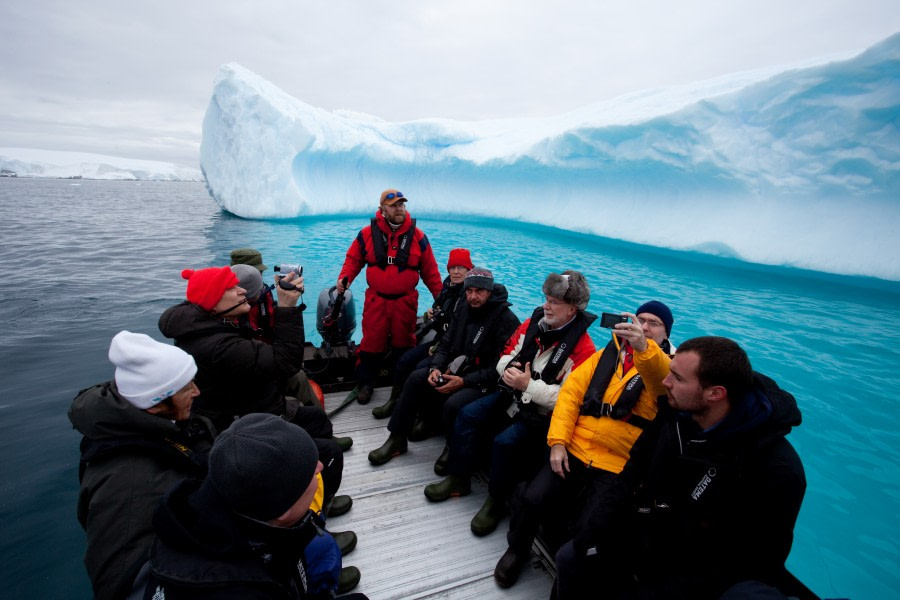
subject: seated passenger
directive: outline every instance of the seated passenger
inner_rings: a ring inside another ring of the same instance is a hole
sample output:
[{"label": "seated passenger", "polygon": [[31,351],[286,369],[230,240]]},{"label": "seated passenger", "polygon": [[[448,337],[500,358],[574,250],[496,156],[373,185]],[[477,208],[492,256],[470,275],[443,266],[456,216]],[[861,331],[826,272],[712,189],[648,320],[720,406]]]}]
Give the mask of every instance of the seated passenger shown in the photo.
[{"label": "seated passenger", "polygon": [[303,278],[291,273],[286,279],[298,287],[292,291],[277,287],[278,306],[275,310],[275,331],[271,345],[253,339],[239,328],[239,318],[250,310],[245,290],[239,286],[237,277],[229,267],[182,271],[182,277],[188,280],[185,301],[166,310],[159,319],[160,332],[194,357],[198,367],[196,382],[201,394],[192,412],[209,417],[220,431],[226,429],[236,419],[247,414],[263,412],[278,415],[304,428],[314,439],[325,466],[322,475],[325,483],[327,515],[336,516],[349,510],[352,503],[348,496],[334,496],[340,485],[343,467],[342,450],[334,440],[331,422],[320,406],[299,406],[295,398],[285,396],[279,388],[279,382],[293,376],[302,366],[305,339],[302,312],[296,305],[302,291]]},{"label": "seated passenger", "polygon": [[[507,538],[510,546],[496,565],[494,576],[500,587],[512,587],[530,554],[533,541],[543,518],[561,512],[575,521],[576,530],[582,529],[594,506],[622,469],[628,458],[631,447],[657,413],[656,397],[666,392],[662,382],[668,373],[670,359],[668,338],[673,322],[672,312],[662,302],[652,301],[640,306],[634,314],[624,313],[631,321],[615,325],[613,338],[604,349],[596,353],[571,373],[562,387],[551,420],[547,441],[550,451],[550,460],[527,485],[522,485],[513,497],[510,527]],[[571,536],[549,541],[557,544]]]},{"label": "seated passenger", "polygon": [[[263,283],[262,273],[268,268],[262,262],[262,257],[258,250],[243,248],[232,251],[231,256],[231,267],[240,280],[240,286],[245,289],[247,299],[251,307],[250,311],[241,319],[253,330],[256,339],[269,343],[273,340],[275,322],[274,313],[276,302],[272,292],[273,287]],[[259,279],[253,279],[247,274],[253,270]]]},{"label": "seated passenger", "polygon": [[263,262],[263,258],[260,251],[252,248],[241,248],[233,250],[230,254],[230,265],[233,266],[241,264],[245,264],[254,267],[261,273],[265,272],[268,268]]},{"label": "seated passenger", "polygon": [[[769,586],[781,587],[787,574],[783,565],[791,549],[794,527],[807,485],[801,460],[785,436],[802,421],[795,399],[769,378],[753,371],[746,353],[734,341],[719,337],[699,337],[683,342],[671,362],[669,375],[662,381],[668,395],[659,399],[659,416],[635,444],[626,467],[578,535],[557,552],[558,599],[601,598],[690,598],[699,600],[725,598],[759,598],[784,597]],[[603,571],[603,587],[598,586],[596,573]]]},{"label": "seated passenger", "polygon": [[[316,524],[316,515],[309,509],[317,488],[316,474],[322,470],[315,444],[304,430],[272,415],[252,414],[242,418],[219,436],[209,456],[209,477],[203,482],[184,482],[168,494],[153,520],[157,536],[150,554],[149,575],[143,598],[189,599],[248,598],[332,598],[337,580],[333,573],[340,568],[340,554],[334,551],[334,544]],[[332,545],[332,552],[308,552],[310,545],[321,542]],[[329,584],[326,589],[316,586],[323,578]],[[365,599],[364,594],[353,594],[344,598]],[[357,571],[351,585],[355,586],[359,580]]]},{"label": "seated passenger", "polygon": [[77,512],[78,520],[86,532],[87,544],[84,560],[95,597],[101,600],[123,598],[131,587],[140,567],[146,560],[153,537],[152,515],[161,498],[176,483],[188,477],[205,477],[206,457],[213,443],[214,429],[207,419],[190,416],[192,402],[199,392],[193,381],[197,368],[192,357],[176,347],[158,342],[143,334],[121,331],[112,340],[108,357],[116,367],[114,380],[82,390],[72,403],[68,415],[74,427],[84,435],[81,444],[80,485]]},{"label": "seated passenger", "polygon": [[[427,438],[435,420],[442,414],[444,430],[448,438],[458,412],[462,407],[496,388],[496,374],[495,367],[508,339],[519,324],[519,320],[510,309],[505,286],[495,283],[491,271],[481,268],[472,268],[464,279],[466,303],[452,321],[452,326],[442,338],[429,366],[415,370],[406,381],[388,426],[390,434],[384,445],[369,453],[368,459],[374,465],[380,465],[407,451],[407,440],[419,440]],[[413,425],[420,407],[429,416],[423,425],[414,430]]]},{"label": "seated passenger", "polygon": [[372,413],[377,419],[387,418],[392,414],[403,385],[413,370],[424,366],[434,352],[439,341],[449,327],[451,318],[463,298],[462,283],[466,275],[473,267],[468,249],[457,248],[450,251],[447,267],[449,276],[444,279],[441,291],[433,306],[425,312],[422,331],[417,330],[417,338],[424,337],[418,345],[404,353],[398,360],[394,369],[394,385],[390,396],[386,403],[373,409]]},{"label": "seated passenger", "polygon": [[566,271],[561,275],[552,272],[544,282],[545,303],[535,309],[531,317],[520,326],[497,365],[502,381],[500,389],[464,407],[457,418],[449,443],[448,478],[425,487],[425,495],[434,502],[470,493],[471,478],[486,453],[489,457],[489,496],[471,523],[472,532],[479,536],[490,534],[507,512],[507,502],[518,482],[530,480],[547,460],[547,433],[561,383],[570,372],[595,353],[595,345],[586,331],[597,315],[586,312],[590,291],[584,276],[576,271]]}]

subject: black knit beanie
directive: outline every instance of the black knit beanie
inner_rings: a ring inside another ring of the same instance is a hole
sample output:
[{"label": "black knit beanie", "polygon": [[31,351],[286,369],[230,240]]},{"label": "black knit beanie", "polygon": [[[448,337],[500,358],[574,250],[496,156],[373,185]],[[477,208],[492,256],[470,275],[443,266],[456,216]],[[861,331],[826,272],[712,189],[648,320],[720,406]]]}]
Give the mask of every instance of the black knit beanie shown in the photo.
[{"label": "black knit beanie", "polygon": [[308,433],[301,428],[274,415],[256,413],[242,417],[217,438],[209,457],[209,480],[231,509],[240,514],[262,521],[274,519],[284,514],[302,495],[315,475],[318,458],[317,448]]}]

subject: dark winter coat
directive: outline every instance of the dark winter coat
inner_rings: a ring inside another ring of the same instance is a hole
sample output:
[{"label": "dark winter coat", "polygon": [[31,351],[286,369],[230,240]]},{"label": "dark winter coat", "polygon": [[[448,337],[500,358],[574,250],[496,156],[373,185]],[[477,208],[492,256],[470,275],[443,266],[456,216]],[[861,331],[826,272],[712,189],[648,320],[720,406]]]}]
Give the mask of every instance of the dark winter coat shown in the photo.
[{"label": "dark winter coat", "polygon": [[[755,386],[718,425],[704,433],[688,415],[676,413],[662,396],[658,417],[633,447],[630,459],[601,510],[594,514],[590,527],[576,538],[575,547],[579,553],[596,544],[599,552],[623,550],[607,536],[616,524],[615,504],[624,505],[630,518],[622,536],[634,545],[631,565],[647,598],[717,598],[728,588],[739,581],[754,580],[779,585],[793,540],[793,530],[807,485],[801,459],[785,437],[802,419],[794,397],[778,387],[773,379],[754,373]],[[637,489],[629,498],[628,489]]]},{"label": "dark winter coat", "polygon": [[508,341],[520,324],[519,318],[511,311],[506,288],[500,284],[495,284],[487,303],[477,309],[471,308],[467,302],[461,302],[447,332],[443,336],[431,361],[431,366],[445,372],[452,361],[463,354],[467,359],[456,374],[462,375],[464,383],[467,387],[494,387],[497,380],[496,365],[504,350]]},{"label": "dark winter coat", "polygon": [[108,382],[83,390],[69,408],[69,418],[75,428],[84,435],[81,445],[80,489],[77,510],[78,520],[86,531],[87,545],[84,560],[96,597],[101,600],[123,597],[129,588],[139,567],[146,559],[153,536],[151,517],[164,494],[174,485],[185,478],[205,476],[207,456],[213,441],[212,427],[206,419],[194,418],[179,424],[136,408],[119,395],[114,382]]},{"label": "dark winter coat", "polygon": [[184,302],[166,310],[159,320],[159,329],[167,338],[174,338],[175,345],[192,355],[199,367],[195,380],[201,394],[194,402],[194,412],[210,417],[219,429],[224,429],[237,417],[250,413],[263,412],[280,415],[285,411],[284,397],[277,385],[277,381],[286,379],[295,374],[302,366],[305,339],[302,313],[298,308],[275,307],[275,325],[272,343],[268,344],[249,338],[252,334],[230,322],[215,318],[195,304]]},{"label": "dark winter coat", "polygon": [[153,519],[158,536],[151,549],[149,578],[144,599],[189,600],[304,599],[317,597],[307,592],[307,575],[309,570],[305,562],[304,549],[321,532],[311,511],[293,528],[278,528],[240,516],[229,510],[211,485],[186,482],[170,492]]}]

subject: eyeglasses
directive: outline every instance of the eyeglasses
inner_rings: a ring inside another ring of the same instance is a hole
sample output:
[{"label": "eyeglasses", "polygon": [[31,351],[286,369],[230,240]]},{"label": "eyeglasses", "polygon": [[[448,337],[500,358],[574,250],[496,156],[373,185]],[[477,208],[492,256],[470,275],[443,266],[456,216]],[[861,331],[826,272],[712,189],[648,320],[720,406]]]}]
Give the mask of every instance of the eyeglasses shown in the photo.
[{"label": "eyeglasses", "polygon": [[391,193],[386,194],[384,199],[387,200],[392,200],[396,198],[404,198],[404,195],[400,192],[391,192]]},{"label": "eyeglasses", "polygon": [[455,265],[448,268],[448,271],[453,272],[455,271],[460,272],[468,272],[469,270],[467,267],[459,265]]},{"label": "eyeglasses", "polygon": [[642,324],[645,324],[651,327],[657,328],[660,327],[664,327],[663,323],[659,321],[651,319],[647,319],[638,317],[638,321]]}]

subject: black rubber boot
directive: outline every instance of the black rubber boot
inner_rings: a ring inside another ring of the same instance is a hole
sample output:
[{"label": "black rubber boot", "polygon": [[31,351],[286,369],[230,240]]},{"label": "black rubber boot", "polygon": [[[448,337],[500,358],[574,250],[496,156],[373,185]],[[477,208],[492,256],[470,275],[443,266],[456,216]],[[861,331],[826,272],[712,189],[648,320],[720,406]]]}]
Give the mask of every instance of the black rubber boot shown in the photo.
[{"label": "black rubber boot", "polygon": [[444,476],[448,475],[449,446],[445,445],[442,453],[436,461],[433,468],[435,473],[439,476]]},{"label": "black rubber boot", "polygon": [[407,452],[407,440],[404,436],[392,433],[381,447],[370,452],[367,459],[374,465],[378,466],[386,463],[394,457]]},{"label": "black rubber boot", "polygon": [[523,567],[528,561],[530,557],[530,553],[526,554],[517,552],[509,547],[495,566],[494,577],[499,587],[508,588],[515,584],[520,574]]},{"label": "black rubber boot", "polygon": [[470,526],[473,533],[479,537],[487,535],[494,531],[507,513],[505,502],[501,500],[497,500],[492,496],[489,495],[484,504],[472,520]]},{"label": "black rubber boot", "polygon": [[369,403],[373,395],[374,390],[372,385],[362,383],[357,385],[356,392],[356,398],[357,402],[361,405],[365,405]]},{"label": "black rubber boot", "polygon": [[469,477],[451,475],[439,482],[431,484],[425,487],[424,493],[429,500],[436,502],[444,501],[453,496],[465,496],[471,494],[471,478]]}]

